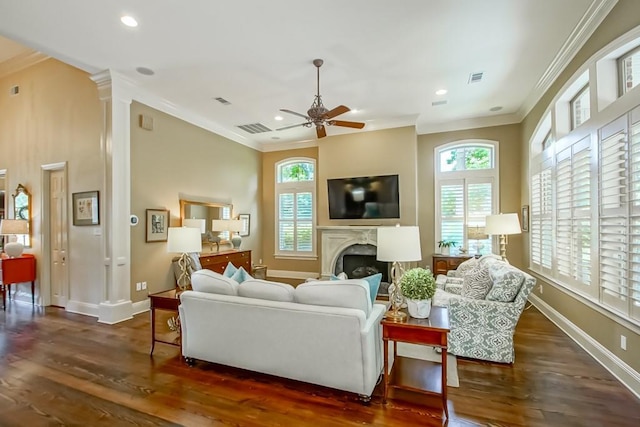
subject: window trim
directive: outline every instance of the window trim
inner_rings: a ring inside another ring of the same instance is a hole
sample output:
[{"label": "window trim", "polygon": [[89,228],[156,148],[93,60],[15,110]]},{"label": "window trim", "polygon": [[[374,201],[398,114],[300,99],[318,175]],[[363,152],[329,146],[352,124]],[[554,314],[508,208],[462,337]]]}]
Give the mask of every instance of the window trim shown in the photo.
[{"label": "window trim", "polygon": [[588,82],[569,100],[570,122],[570,129],[572,130],[576,129],[581,126],[587,121],[591,118],[591,113],[589,114],[589,118],[583,121],[579,124],[576,124],[575,110],[574,106],[576,101],[587,91],[589,91],[589,109],[591,112],[590,87]]},{"label": "window trim", "polygon": [[[304,259],[317,258],[317,238],[316,234],[317,226],[317,162],[315,158],[303,157],[291,157],[279,161],[275,163],[274,196],[274,257],[278,258],[299,259]],[[311,221],[312,225],[311,233],[312,239],[312,251],[291,251],[281,250],[279,246],[280,238],[279,194],[287,191],[296,193],[303,192],[311,192],[312,198],[312,217]],[[280,168],[287,165],[296,163],[312,163],[314,172],[313,175],[313,180],[303,181],[279,182],[280,176]]]},{"label": "window trim", "polygon": [[[623,67],[624,69],[623,63],[628,57],[632,56],[637,53],[640,54],[640,44],[634,48],[628,50],[616,59],[616,63],[618,83],[618,97],[621,97],[627,93],[635,88],[628,89],[627,91],[626,86],[626,82]],[[635,86],[640,86],[640,83]]]}]

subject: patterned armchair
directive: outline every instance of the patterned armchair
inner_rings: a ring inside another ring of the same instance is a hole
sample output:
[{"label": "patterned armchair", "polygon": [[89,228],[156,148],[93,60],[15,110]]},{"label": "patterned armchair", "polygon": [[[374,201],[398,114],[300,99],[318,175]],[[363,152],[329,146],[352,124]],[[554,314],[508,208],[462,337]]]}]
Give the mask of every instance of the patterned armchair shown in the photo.
[{"label": "patterned armchair", "polygon": [[[454,278],[440,275],[437,282],[439,288],[434,299],[434,305],[448,305],[450,328],[448,337],[448,352],[460,356],[504,363],[513,363],[515,356],[513,345],[513,339],[516,325],[527,301],[528,296],[537,281],[528,274],[504,262],[493,259],[481,263],[473,268],[462,278]],[[477,284],[484,280],[482,286]],[[479,287],[483,287],[479,292]]]}]

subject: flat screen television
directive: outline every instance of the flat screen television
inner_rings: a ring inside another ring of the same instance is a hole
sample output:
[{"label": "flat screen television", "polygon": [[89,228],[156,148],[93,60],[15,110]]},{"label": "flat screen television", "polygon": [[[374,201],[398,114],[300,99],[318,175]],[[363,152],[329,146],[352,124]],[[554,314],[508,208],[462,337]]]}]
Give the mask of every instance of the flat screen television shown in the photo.
[{"label": "flat screen television", "polygon": [[380,176],[328,179],[328,202],[330,219],[361,219],[400,218],[399,199],[399,175],[385,175]]}]

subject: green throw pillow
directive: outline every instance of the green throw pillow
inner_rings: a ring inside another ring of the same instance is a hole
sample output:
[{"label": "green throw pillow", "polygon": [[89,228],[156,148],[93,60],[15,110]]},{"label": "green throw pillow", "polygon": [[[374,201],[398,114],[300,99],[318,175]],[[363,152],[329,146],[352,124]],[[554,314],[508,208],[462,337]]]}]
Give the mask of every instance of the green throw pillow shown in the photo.
[{"label": "green throw pillow", "polygon": [[[381,282],[382,277],[382,273],[378,273],[361,279],[365,280],[369,286],[370,295],[371,303],[375,303],[377,295]],[[329,278],[332,280],[342,280],[334,275]]]}]

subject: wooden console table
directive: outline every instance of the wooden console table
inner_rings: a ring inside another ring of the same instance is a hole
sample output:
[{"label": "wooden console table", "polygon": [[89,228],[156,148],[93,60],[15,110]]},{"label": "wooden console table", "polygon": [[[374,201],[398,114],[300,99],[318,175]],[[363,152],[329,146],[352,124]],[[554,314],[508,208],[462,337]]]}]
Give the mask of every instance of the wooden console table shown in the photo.
[{"label": "wooden console table", "polygon": [[36,268],[36,260],[33,254],[24,254],[18,257],[10,258],[4,254],[2,254],[2,281],[1,290],[2,294],[3,310],[6,310],[6,293],[8,289],[10,295],[10,284],[31,282],[32,304],[35,305],[35,290]]},{"label": "wooden console table", "polygon": [[214,253],[202,254],[201,253],[200,260],[202,268],[211,270],[221,274],[223,273],[228,263],[231,262],[234,266],[238,268],[242,266],[247,273],[251,274],[252,270],[251,261],[251,250],[229,250]]},{"label": "wooden console table", "polygon": [[461,263],[473,257],[469,255],[451,255],[433,254],[433,267],[432,271],[435,276],[439,274],[447,274],[447,271],[451,270],[455,270]]},{"label": "wooden console table", "polygon": [[[395,322],[384,318],[381,322],[383,329],[384,362],[383,403],[387,402],[388,391],[390,387],[407,390],[420,393],[442,395],[442,407],[448,419],[447,392],[447,334],[449,330],[448,308],[433,306],[428,319],[418,319],[408,316],[405,322]],[[440,363],[400,356],[397,353],[397,342],[403,342],[442,348]],[[390,373],[388,368],[389,346],[389,341],[393,341],[394,362]]]}]

